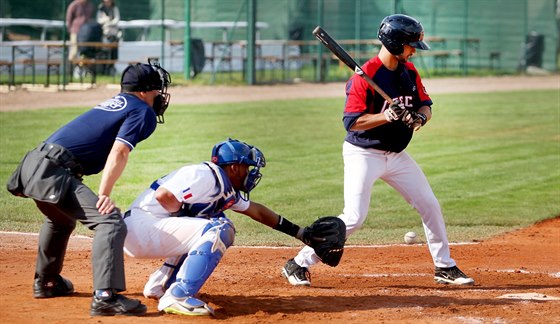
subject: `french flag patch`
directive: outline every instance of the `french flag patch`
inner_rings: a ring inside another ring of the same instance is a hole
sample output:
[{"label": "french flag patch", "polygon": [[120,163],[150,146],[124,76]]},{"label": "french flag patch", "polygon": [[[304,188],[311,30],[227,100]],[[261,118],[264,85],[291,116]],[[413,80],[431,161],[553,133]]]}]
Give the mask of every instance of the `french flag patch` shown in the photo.
[{"label": "french flag patch", "polygon": [[190,187],[182,191],[183,195],[183,199],[186,200],[192,197],[192,192],[190,192]]}]

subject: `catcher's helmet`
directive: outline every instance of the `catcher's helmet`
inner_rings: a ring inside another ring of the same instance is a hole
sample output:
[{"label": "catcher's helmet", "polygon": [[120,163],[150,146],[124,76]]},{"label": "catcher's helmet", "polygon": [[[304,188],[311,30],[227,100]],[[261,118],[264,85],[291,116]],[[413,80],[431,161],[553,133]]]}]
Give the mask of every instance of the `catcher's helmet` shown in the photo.
[{"label": "catcher's helmet", "polygon": [[234,139],[228,138],[228,139],[215,145],[212,151],[211,161],[220,166],[237,163],[246,164],[252,167],[249,172],[244,182],[244,187],[242,191],[248,194],[258,183],[263,175],[259,172],[261,167],[265,167],[266,163],[263,153],[257,148],[246,143]]},{"label": "catcher's helmet", "polygon": [[396,14],[384,18],[380,25],[378,33],[378,38],[391,54],[396,55],[402,54],[404,50],[404,45],[408,45],[419,49],[426,50],[431,48],[423,41],[424,29],[420,22],[409,16],[400,14]]}]

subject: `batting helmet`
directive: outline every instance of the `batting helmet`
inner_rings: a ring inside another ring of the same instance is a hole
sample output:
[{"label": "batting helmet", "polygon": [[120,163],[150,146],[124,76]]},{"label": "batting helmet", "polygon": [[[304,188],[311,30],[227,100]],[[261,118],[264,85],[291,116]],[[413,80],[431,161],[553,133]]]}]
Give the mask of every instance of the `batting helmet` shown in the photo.
[{"label": "batting helmet", "polygon": [[244,187],[242,191],[248,194],[257,185],[261,178],[260,168],[265,167],[266,163],[263,153],[258,148],[243,142],[229,138],[228,139],[215,145],[212,151],[211,161],[217,165],[222,166],[237,163],[246,164],[252,167],[249,172],[244,182]]},{"label": "batting helmet", "polygon": [[384,18],[380,25],[378,33],[378,38],[391,54],[396,55],[402,54],[404,50],[404,45],[408,45],[418,49],[427,50],[431,48],[423,41],[424,31],[423,27],[420,22],[409,16],[400,14],[396,14]]}]

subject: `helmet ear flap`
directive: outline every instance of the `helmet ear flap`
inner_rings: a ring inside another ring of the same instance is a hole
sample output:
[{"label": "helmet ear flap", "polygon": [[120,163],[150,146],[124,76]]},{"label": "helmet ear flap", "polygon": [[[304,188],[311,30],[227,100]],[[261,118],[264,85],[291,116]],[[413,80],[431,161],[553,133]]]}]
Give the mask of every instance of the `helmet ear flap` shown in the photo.
[{"label": "helmet ear flap", "polygon": [[400,41],[400,37],[397,37],[395,29],[391,24],[390,16],[385,18],[382,22],[379,29],[378,33],[378,37],[381,42],[390,53],[394,55],[398,55],[402,54],[404,50],[404,46]]},{"label": "helmet ear flap", "polygon": [[221,143],[215,145],[212,150],[211,157],[211,162],[212,162],[216,164],[218,163],[219,156],[218,158],[218,152],[220,148],[224,143],[225,142],[221,142]]}]

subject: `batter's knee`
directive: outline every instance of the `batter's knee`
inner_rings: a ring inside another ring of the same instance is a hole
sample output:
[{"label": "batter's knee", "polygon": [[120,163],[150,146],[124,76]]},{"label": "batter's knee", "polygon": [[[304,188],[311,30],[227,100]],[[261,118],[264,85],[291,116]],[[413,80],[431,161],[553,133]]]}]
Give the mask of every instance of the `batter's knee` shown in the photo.
[{"label": "batter's knee", "polygon": [[423,200],[410,204],[422,215],[434,215],[441,214],[441,207],[435,195],[429,195],[431,196],[426,196]]},{"label": "batter's knee", "polygon": [[362,227],[365,217],[360,217],[356,215],[352,216],[345,213],[342,214],[338,217],[343,220],[346,226],[346,237],[347,237]]}]

